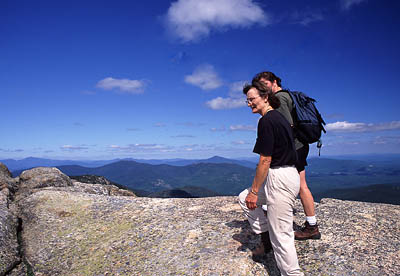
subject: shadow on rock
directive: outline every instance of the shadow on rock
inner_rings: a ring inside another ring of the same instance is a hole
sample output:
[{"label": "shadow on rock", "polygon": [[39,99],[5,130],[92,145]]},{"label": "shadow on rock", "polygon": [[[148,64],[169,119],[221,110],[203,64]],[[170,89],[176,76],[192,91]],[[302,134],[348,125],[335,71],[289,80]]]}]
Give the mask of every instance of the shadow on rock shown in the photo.
[{"label": "shadow on rock", "polygon": [[301,230],[302,229],[302,225],[300,225],[295,222],[293,222],[293,230],[296,231]]},{"label": "shadow on rock", "polygon": [[[230,222],[226,223],[227,226],[231,228],[240,228],[240,233],[232,235],[232,238],[237,241],[241,244],[237,249],[239,251],[252,251],[259,245],[261,241],[260,237],[253,232],[249,225],[248,220],[238,221],[240,220],[235,220]],[[274,256],[273,252],[268,253],[260,257],[251,256],[252,260],[261,264],[262,264],[270,276],[277,276],[281,275],[277,266]]]}]

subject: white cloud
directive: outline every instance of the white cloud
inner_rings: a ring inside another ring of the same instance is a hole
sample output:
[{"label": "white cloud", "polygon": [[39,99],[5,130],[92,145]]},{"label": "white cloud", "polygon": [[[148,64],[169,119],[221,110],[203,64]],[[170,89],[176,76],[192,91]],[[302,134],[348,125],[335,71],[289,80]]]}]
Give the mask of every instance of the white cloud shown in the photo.
[{"label": "white cloud", "polygon": [[378,136],[374,139],[373,143],[377,145],[395,144],[400,144],[400,136]]},{"label": "white cloud", "polygon": [[238,140],[240,141],[232,141],[231,143],[234,145],[247,145],[251,143],[247,142],[246,142],[242,140]]},{"label": "white cloud", "polygon": [[331,123],[326,125],[326,129],[327,131],[338,132],[374,132],[378,131],[395,130],[400,130],[400,121],[394,121],[385,123],[371,124],[373,123],[368,124],[364,123],[350,123],[346,121],[341,121],[343,122],[339,122]]},{"label": "white cloud", "polygon": [[195,136],[191,135],[182,134],[180,135],[170,136],[173,138],[195,138]]},{"label": "white cloud", "polygon": [[339,122],[331,123],[327,124],[325,128],[328,131],[348,131],[350,132],[355,131],[359,131],[364,128],[362,127],[366,124],[360,123],[350,123],[346,121],[341,121],[343,122]]},{"label": "white cloud", "polygon": [[367,1],[365,0],[340,0],[340,4],[342,9],[345,10],[349,10],[352,6],[357,5],[361,3]]},{"label": "white cloud", "polygon": [[162,123],[158,122],[160,123],[156,123],[155,122],[154,127],[165,127],[167,126],[163,123]]},{"label": "white cloud", "polygon": [[226,98],[218,97],[216,98],[211,100],[205,103],[210,108],[215,110],[224,109],[230,109],[246,106],[245,101],[242,97],[242,99],[236,98]]},{"label": "white cloud", "polygon": [[79,146],[65,145],[64,145],[60,147],[63,150],[68,150],[72,151],[79,150],[87,150],[88,148],[88,147],[83,145]]},{"label": "white cloud", "polygon": [[204,90],[210,90],[215,89],[221,86],[222,82],[218,76],[212,65],[207,64],[197,67],[191,75],[189,75],[185,76],[185,82],[199,87]]},{"label": "white cloud", "polygon": [[206,105],[210,108],[215,110],[222,109],[231,109],[246,106],[245,99],[242,90],[245,83],[245,81],[238,81],[231,84],[229,90],[229,97],[226,98],[218,97],[206,102]]},{"label": "white cloud", "polygon": [[138,149],[160,149],[164,148],[164,146],[159,144],[129,144],[128,147]]},{"label": "white cloud", "polygon": [[188,55],[187,53],[183,51],[180,51],[174,55],[171,59],[172,62],[178,64],[183,62],[187,60],[188,59]]},{"label": "white cloud", "polygon": [[231,131],[256,131],[256,128],[254,126],[246,125],[233,125],[235,126],[230,126],[229,129]]},{"label": "white cloud", "polygon": [[268,21],[268,17],[259,5],[251,0],[179,0],[171,4],[166,16],[167,24],[171,31],[184,42],[196,41],[209,35],[212,30],[225,30],[229,28],[239,28],[248,27],[254,24],[260,24],[265,25]]},{"label": "white cloud", "polygon": [[200,127],[205,125],[204,123],[192,122],[185,122],[183,123],[177,123],[177,125],[181,125],[187,127]]},{"label": "white cloud", "polygon": [[152,153],[153,152],[164,152],[171,151],[171,147],[160,144],[130,144],[126,146],[112,145],[110,145],[109,148],[114,151],[127,152],[131,153],[134,152],[148,152]]},{"label": "white cloud", "polygon": [[21,149],[1,149],[0,147],[0,151],[2,152],[13,153],[23,152],[25,150]]},{"label": "white cloud", "polygon": [[219,128],[211,128],[210,131],[215,132],[235,131],[252,131],[250,132],[256,131],[256,127],[251,125],[230,125],[228,129],[223,126]]},{"label": "white cloud", "polygon": [[387,141],[383,139],[377,139],[372,142],[376,145],[383,145],[387,144]]},{"label": "white cloud", "polygon": [[176,149],[179,151],[183,150],[188,151],[205,152],[209,151],[211,152],[215,151],[216,147],[216,145],[214,144],[185,144],[187,145],[183,145]]},{"label": "white cloud", "polygon": [[226,128],[223,126],[219,128],[211,128],[210,131],[215,132],[221,132],[226,131]]},{"label": "white cloud", "polygon": [[239,81],[235,82],[230,85],[229,96],[232,98],[238,98],[243,97],[243,88],[246,82],[247,81]]},{"label": "white cloud", "polygon": [[305,10],[307,11],[301,10],[303,11],[297,11],[292,14],[293,23],[300,24],[304,26],[308,26],[311,23],[319,21],[322,21],[324,18],[321,12],[319,11],[315,11]]},{"label": "white cloud", "polygon": [[349,142],[344,142],[344,144],[349,145],[358,145],[361,143],[357,141],[347,141]]},{"label": "white cloud", "polygon": [[113,149],[119,149],[123,147],[116,145],[115,145],[110,145],[110,148]]},{"label": "white cloud", "polygon": [[120,79],[115,79],[111,77],[107,77],[97,83],[96,87],[106,90],[112,90],[116,89],[121,93],[136,94],[140,94],[144,92],[145,84],[146,83],[142,80],[138,80]]}]

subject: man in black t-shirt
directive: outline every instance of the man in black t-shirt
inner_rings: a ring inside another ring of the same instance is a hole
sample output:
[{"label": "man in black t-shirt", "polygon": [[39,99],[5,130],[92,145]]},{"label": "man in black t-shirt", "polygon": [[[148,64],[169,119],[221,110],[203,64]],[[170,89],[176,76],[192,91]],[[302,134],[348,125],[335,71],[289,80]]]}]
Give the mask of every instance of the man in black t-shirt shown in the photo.
[{"label": "man in black t-shirt", "polygon": [[[309,145],[301,142],[295,137],[295,145],[297,153],[297,160],[296,167],[300,176],[300,197],[306,217],[306,221],[303,227],[295,232],[295,239],[299,240],[314,239],[320,239],[321,235],[318,226],[315,214],[314,200],[306,181],[306,175],[305,166],[307,166],[307,161],[306,161],[309,151]],[[252,84],[257,87],[261,86],[263,89],[271,91],[279,98],[281,105],[277,110],[282,113],[292,127],[294,125],[292,116],[293,106],[293,102],[289,94],[283,91],[282,88],[281,79],[271,72],[263,72],[256,75],[252,80]]]}]

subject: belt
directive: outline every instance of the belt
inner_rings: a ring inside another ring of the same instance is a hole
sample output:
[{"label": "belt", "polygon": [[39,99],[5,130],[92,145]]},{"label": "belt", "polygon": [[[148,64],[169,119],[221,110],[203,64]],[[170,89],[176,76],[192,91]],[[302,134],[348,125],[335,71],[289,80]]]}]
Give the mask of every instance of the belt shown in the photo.
[{"label": "belt", "polygon": [[269,168],[273,169],[286,168],[291,168],[291,167],[295,168],[295,165],[284,165],[282,166],[274,166]]}]

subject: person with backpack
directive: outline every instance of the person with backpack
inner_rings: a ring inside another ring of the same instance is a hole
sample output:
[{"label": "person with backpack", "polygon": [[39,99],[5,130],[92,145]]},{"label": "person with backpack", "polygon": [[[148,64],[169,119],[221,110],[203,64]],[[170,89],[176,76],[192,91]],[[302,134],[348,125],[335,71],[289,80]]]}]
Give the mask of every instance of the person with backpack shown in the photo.
[{"label": "person with backpack", "polygon": [[[283,115],[294,129],[295,136],[295,140],[294,140],[297,153],[297,160],[296,167],[300,176],[300,197],[306,217],[306,220],[303,227],[295,232],[295,240],[320,239],[321,236],[316,219],[315,213],[314,200],[312,194],[307,185],[306,178],[305,166],[307,166],[307,161],[306,161],[309,151],[309,146],[305,139],[299,140],[300,133],[296,135],[296,130],[295,121],[293,117],[294,104],[291,93],[282,89],[281,79],[271,72],[261,72],[254,77],[251,84],[258,89],[261,89],[272,92],[279,98],[281,105],[277,110]],[[322,121],[324,123],[320,114],[316,111],[316,117],[318,117],[318,121]],[[316,132],[320,135],[321,131],[320,127],[318,127]],[[322,128],[324,130],[321,124],[319,124]]]},{"label": "person with backpack", "polygon": [[[297,158],[291,126],[282,114],[274,109],[278,108],[280,104],[279,100],[274,93],[263,90],[250,85],[245,85],[243,92],[247,98],[247,104],[251,109],[252,113],[261,115],[257,128],[257,138],[253,152],[259,154],[259,161],[254,179],[251,187],[241,192],[238,198],[239,203],[247,218],[253,231],[261,236],[263,247],[262,254],[266,251],[273,251],[278,268],[283,276],[305,276],[299,266],[297,254],[294,242],[293,219],[293,209],[295,201],[300,189],[300,178],[295,166]],[[258,258],[257,253],[253,252],[253,258]]]}]

